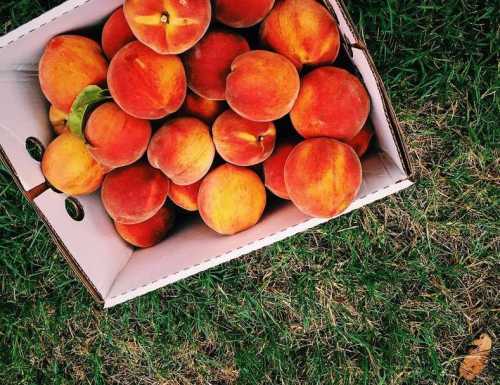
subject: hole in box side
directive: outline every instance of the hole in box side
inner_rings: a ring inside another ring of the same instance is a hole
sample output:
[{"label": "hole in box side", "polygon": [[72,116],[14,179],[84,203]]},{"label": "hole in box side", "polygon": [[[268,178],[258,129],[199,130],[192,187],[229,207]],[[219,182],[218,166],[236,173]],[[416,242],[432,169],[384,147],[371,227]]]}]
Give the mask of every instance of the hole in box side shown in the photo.
[{"label": "hole in box side", "polygon": [[40,140],[34,137],[28,137],[26,140],[26,149],[31,157],[37,162],[41,162],[43,155],[45,151],[45,147],[44,146]]},{"label": "hole in box side", "polygon": [[85,212],[83,207],[79,201],[76,198],[72,197],[68,197],[65,201],[65,205],[66,211],[71,218],[75,221],[80,222],[84,219],[85,215]]}]

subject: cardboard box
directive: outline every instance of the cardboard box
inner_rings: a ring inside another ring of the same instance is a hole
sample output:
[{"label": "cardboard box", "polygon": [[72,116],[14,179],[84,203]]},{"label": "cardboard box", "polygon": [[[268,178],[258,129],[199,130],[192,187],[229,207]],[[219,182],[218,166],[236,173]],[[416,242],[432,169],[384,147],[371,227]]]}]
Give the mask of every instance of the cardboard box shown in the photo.
[{"label": "cardboard box", "polygon": [[[67,213],[65,207],[67,197],[47,188],[39,164],[27,153],[26,144],[27,138],[34,138],[46,147],[52,137],[47,117],[48,105],[39,88],[37,70],[38,61],[46,44],[53,36],[101,23],[123,0],[69,0],[27,24],[0,38],[0,131],[1,157],[12,173],[15,180],[44,222],[58,247],[72,268],[94,297],[107,307],[111,307],[284,239],[325,222],[321,219],[312,219],[302,214],[290,203],[284,203],[268,210],[260,223],[252,229],[230,237],[219,236],[198,220],[185,224],[160,245],[146,250],[134,250],[120,239],[101,204],[98,194],[78,199],[84,214],[83,220],[75,221]],[[344,49],[368,89],[372,102],[371,121],[375,128],[380,151],[363,160],[364,180],[359,196],[346,213],[412,186],[411,169],[404,143],[394,112],[380,77],[364,44],[354,27],[342,2],[337,0],[325,0],[326,5],[338,21],[344,40]]]}]

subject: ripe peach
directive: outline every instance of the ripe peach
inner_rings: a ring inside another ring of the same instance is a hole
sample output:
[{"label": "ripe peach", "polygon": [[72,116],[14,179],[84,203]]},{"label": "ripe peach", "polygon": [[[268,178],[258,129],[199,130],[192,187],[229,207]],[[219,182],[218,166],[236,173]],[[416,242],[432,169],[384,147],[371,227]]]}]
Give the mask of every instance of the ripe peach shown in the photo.
[{"label": "ripe peach", "polygon": [[126,224],[135,224],[144,222],[153,217],[165,203],[169,192],[170,182],[166,176],[160,171],[153,168],[145,162],[140,162],[129,166],[116,169],[107,174],[102,185],[101,196],[102,201],[105,208],[108,213],[115,222]]},{"label": "ripe peach", "polygon": [[228,164],[223,164],[208,174],[201,184],[198,197],[198,205],[201,217],[208,226],[220,234],[231,235],[245,230],[257,224],[263,214],[266,204],[266,193],[264,185],[256,173],[250,169]]},{"label": "ripe peach", "polygon": [[282,143],[277,147],[272,155],[264,162],[263,169],[264,169],[265,185],[273,194],[283,199],[290,199],[285,183],[284,176],[284,171],[286,160],[294,148],[296,143],[291,141],[287,141]]},{"label": "ripe peach", "polygon": [[185,186],[177,185],[172,182],[169,194],[170,199],[178,206],[188,211],[197,211],[198,207],[197,202],[199,189],[201,185],[202,181],[201,180],[193,184]]},{"label": "ripe peach", "polygon": [[71,133],[67,132],[61,134],[53,141],[49,145],[44,153],[41,165],[43,174],[51,185],[60,191],[72,196],[85,195],[90,194],[96,191],[101,185],[105,172],[103,168],[92,156],[88,150],[83,139]]},{"label": "ripe peach", "polygon": [[257,122],[251,121],[240,116],[231,110],[227,110],[217,118],[213,126],[212,131],[214,141],[217,151],[222,158],[228,162],[240,166],[252,166],[261,163],[271,155],[274,149],[276,138],[276,130],[275,125],[271,122]]},{"label": "ripe peach", "polygon": [[370,145],[372,139],[374,135],[374,131],[372,126],[369,120],[362,129],[351,141],[346,143],[353,148],[360,158],[364,156],[368,149]]},{"label": "ripe peach", "polygon": [[140,159],[146,151],[152,134],[151,125],[149,121],[136,118],[127,114],[122,110],[113,102],[107,102],[96,108],[91,114],[86,125],[85,134],[90,152],[98,162],[110,168],[115,168],[125,166],[133,163]]},{"label": "ripe peach", "polygon": [[105,53],[110,61],[118,51],[127,44],[135,40],[135,37],[125,18],[123,7],[120,7],[112,14],[106,22],[103,28],[101,41],[104,53]]},{"label": "ripe peach", "polygon": [[152,139],[148,151],[148,158],[150,163],[153,167],[161,169],[175,184],[184,185],[190,185],[202,179],[210,169],[214,160],[215,154],[215,148],[207,125],[198,119],[186,117],[172,120],[163,125],[155,134]]},{"label": "ripe peach", "polygon": [[119,235],[126,241],[132,245],[141,248],[146,248],[154,246],[164,240],[174,224],[175,218],[175,210],[169,206],[164,206],[151,218],[144,222],[136,224],[123,224],[115,222],[115,227]]},{"label": "ripe peach", "polygon": [[281,55],[269,51],[257,50],[245,53],[236,58],[232,65],[232,71],[227,78],[226,89],[226,99],[232,109],[240,115],[250,120],[257,121],[271,121],[279,119],[289,113],[297,98],[300,87],[300,79],[296,68],[288,59]]},{"label": "ripe peach", "polygon": [[192,50],[188,52],[185,58],[186,70],[190,89],[197,94],[208,99],[217,100],[225,100],[226,79],[231,71],[231,65],[236,57],[250,50],[249,45],[245,38],[235,33],[220,31],[214,31],[207,34]]},{"label": "ripe peach", "polygon": [[370,99],[368,93],[359,79],[344,69],[333,67],[323,67],[314,70],[304,77],[298,99],[290,114],[292,122],[296,130],[305,138],[320,137],[331,137],[343,141],[350,141],[358,134],[367,120],[370,110]]},{"label": "ripe peach", "polygon": [[293,203],[305,214],[314,217],[328,218],[338,215],[346,209],[357,195],[362,182],[362,172],[360,160],[354,151],[350,146],[331,138],[313,138],[305,141],[297,145],[287,158],[285,165],[285,182],[288,193]]},{"label": "ripe peach", "polygon": [[275,0],[245,0],[244,2],[232,0],[215,0],[215,12],[217,20],[224,24],[234,28],[245,28],[253,26],[262,21],[274,6]]},{"label": "ripe peach", "polygon": [[69,113],[74,101],[84,88],[89,85],[97,85],[105,83],[108,65],[98,44],[92,40],[85,37],[73,35],[63,35],[52,38],[47,45],[39,63],[39,79],[42,91],[51,104],[61,111]]},{"label": "ripe peach", "polygon": [[128,114],[141,119],[160,119],[180,109],[184,101],[187,90],[187,84],[185,72],[182,62],[176,55],[160,55],[139,42],[135,41],[127,45],[118,52],[111,61],[108,76],[108,85],[115,102]]},{"label": "ripe peach", "polygon": [[210,0],[126,0],[124,4],[125,16],[133,32],[137,39],[155,51],[161,54],[180,54],[194,46],[202,37],[208,29],[211,19],[211,7]]},{"label": "ripe peach", "polygon": [[188,92],[185,102],[181,111],[181,114],[195,117],[201,120],[210,125],[214,122],[217,117],[224,111],[226,107],[224,102],[215,100],[210,100],[197,95],[192,92]]},{"label": "ripe peach", "polygon": [[340,36],[338,27],[333,17],[323,5],[314,0],[285,0],[278,3],[265,20],[261,27],[261,38],[265,45],[287,57],[300,69],[304,65],[321,65],[333,63],[339,54],[340,46]]},{"label": "ripe peach", "polygon": [[68,124],[68,114],[60,110],[53,106],[50,106],[49,113],[49,120],[54,131],[58,135],[69,131]]}]

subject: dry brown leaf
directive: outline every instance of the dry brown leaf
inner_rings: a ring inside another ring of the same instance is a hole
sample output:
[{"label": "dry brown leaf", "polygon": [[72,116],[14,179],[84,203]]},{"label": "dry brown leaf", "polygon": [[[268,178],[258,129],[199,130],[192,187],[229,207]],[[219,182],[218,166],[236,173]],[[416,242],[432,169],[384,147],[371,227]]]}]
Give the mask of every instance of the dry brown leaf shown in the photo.
[{"label": "dry brown leaf", "polygon": [[488,359],[492,346],[492,341],[489,335],[484,333],[479,336],[479,338],[473,341],[472,344],[474,347],[470,349],[468,355],[466,355],[460,366],[459,371],[459,375],[465,379],[469,381],[473,380],[483,371],[486,366]]}]

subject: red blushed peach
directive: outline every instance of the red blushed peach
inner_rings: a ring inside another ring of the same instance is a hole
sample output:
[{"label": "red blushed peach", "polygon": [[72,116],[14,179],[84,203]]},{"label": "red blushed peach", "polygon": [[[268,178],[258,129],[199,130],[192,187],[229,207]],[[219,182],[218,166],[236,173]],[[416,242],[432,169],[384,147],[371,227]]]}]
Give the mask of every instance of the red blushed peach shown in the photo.
[{"label": "red blushed peach", "polygon": [[103,28],[101,41],[102,43],[103,50],[110,61],[118,51],[127,44],[135,40],[135,38],[125,18],[123,7],[119,7],[108,19]]},{"label": "red blushed peach", "polygon": [[263,23],[261,29],[261,38],[265,45],[287,57],[300,69],[304,65],[320,65],[333,63],[339,54],[340,46],[340,34],[335,20],[324,6],[314,0],[285,0],[278,3]]},{"label": "red blushed peach", "polygon": [[45,152],[41,164],[43,173],[49,183],[58,190],[73,196],[92,194],[101,186],[105,171],[101,165],[94,159],[86,147],[85,142],[79,137],[68,132],[60,135],[52,142],[50,143]]},{"label": "red blushed peach", "polygon": [[245,28],[253,26],[262,21],[274,6],[275,0],[245,0],[244,2],[232,0],[215,0],[215,12],[217,20],[224,24],[234,28]]},{"label": "red blushed peach", "polygon": [[137,39],[155,51],[161,54],[180,54],[191,48],[203,37],[209,26],[211,19],[211,7],[210,0],[126,0],[124,4],[125,16],[133,32]]},{"label": "red blushed peach", "polygon": [[164,205],[152,218],[144,222],[136,224],[123,224],[115,222],[115,227],[119,235],[128,243],[139,248],[148,248],[154,246],[164,240],[174,224],[175,220],[175,212],[173,208]]},{"label": "red blushed peach", "polygon": [[110,168],[116,168],[132,164],[141,158],[146,151],[152,134],[151,126],[149,121],[136,118],[127,114],[122,110],[113,102],[107,102],[96,108],[91,114],[86,125],[85,134],[89,150],[97,161]]},{"label": "red blushed peach", "polygon": [[148,151],[148,157],[150,164],[154,167],[162,170],[175,184],[182,185],[190,185],[202,179],[210,169],[214,160],[215,154],[215,148],[207,125],[201,121],[195,118],[178,118],[166,123],[156,132],[151,141]]},{"label": "red blushed peach", "polygon": [[231,235],[246,230],[258,223],[264,211],[266,204],[266,193],[264,185],[256,173],[250,169],[228,164],[224,164],[209,173],[202,183],[198,195],[198,205],[200,214],[204,222],[215,231],[224,235]]},{"label": "red blushed peach", "polygon": [[68,126],[68,114],[60,110],[53,106],[51,106],[49,110],[49,120],[54,131],[58,135],[69,131]]},{"label": "red blushed peach", "polygon": [[185,186],[177,185],[172,182],[169,194],[170,199],[178,206],[188,211],[197,211],[198,207],[197,202],[199,189],[201,185],[202,181],[199,181],[194,184]]},{"label": "red blushed peach", "polygon": [[265,185],[273,194],[283,199],[290,199],[285,183],[284,176],[285,162],[297,143],[290,141],[286,142],[282,143],[277,147],[272,155],[264,162],[263,169],[264,169]]},{"label": "red blushed peach", "polygon": [[192,92],[188,92],[185,102],[181,111],[181,114],[195,117],[203,121],[207,124],[211,125],[215,120],[226,108],[226,106],[224,102],[216,100],[210,100],[202,97]]},{"label": "red blushed peach", "polygon": [[225,100],[226,79],[231,70],[231,65],[236,57],[250,50],[249,45],[245,38],[237,34],[221,31],[214,31],[207,34],[192,50],[187,53],[185,60],[189,88],[197,94],[208,99],[217,100]]},{"label": "red blushed peach", "polygon": [[349,145],[353,148],[360,158],[364,156],[368,149],[374,135],[374,131],[372,126],[370,122],[368,121],[363,128],[352,140],[347,143]]},{"label": "red blushed peach", "polygon": [[342,213],[351,203],[358,194],[362,181],[362,172],[360,160],[354,151],[350,146],[331,138],[313,138],[305,141],[297,145],[287,158],[285,165],[285,180],[286,188],[291,199],[298,209],[307,215],[314,217],[329,218]]},{"label": "red blushed peach", "polygon": [[274,149],[276,138],[276,130],[275,125],[271,122],[257,122],[251,121],[240,116],[230,109],[219,116],[215,122],[212,129],[213,138],[217,151],[222,158],[228,162],[240,166],[252,166],[261,163],[271,155]]},{"label": "red blushed peach", "polygon": [[360,131],[367,120],[370,110],[370,98],[365,88],[359,79],[344,69],[333,67],[322,67],[311,72],[304,77],[298,99],[290,115],[295,128],[304,138],[321,137],[330,137],[347,142],[354,138]]},{"label": "red blushed peach", "polygon": [[226,99],[231,108],[240,115],[250,120],[257,121],[271,121],[279,119],[290,112],[298,96],[300,85],[300,79],[296,68],[288,59],[281,55],[267,51],[257,50],[245,53],[236,58],[232,65],[232,71],[227,78],[226,87]]},{"label": "red blushed peach", "polygon": [[176,55],[162,55],[158,54],[141,43],[136,41],[128,44],[115,55],[110,65],[108,77],[108,85],[115,102],[128,114],[141,119],[160,119],[177,111],[183,104],[187,90],[187,84],[185,72],[182,62]]},{"label": "red blushed peach", "polygon": [[102,186],[101,197],[104,207],[108,213],[115,222],[126,224],[135,224],[144,222],[153,217],[165,203],[169,192],[170,182],[166,176],[160,171],[153,168],[145,162],[140,162],[126,167],[116,169],[106,175]]},{"label": "red blushed peach", "polygon": [[60,35],[49,41],[39,63],[39,79],[42,91],[53,106],[66,113],[70,112],[72,105],[76,98],[87,85],[99,85],[105,82],[108,68],[108,64],[98,44],[92,40],[81,36],[71,35]]}]

